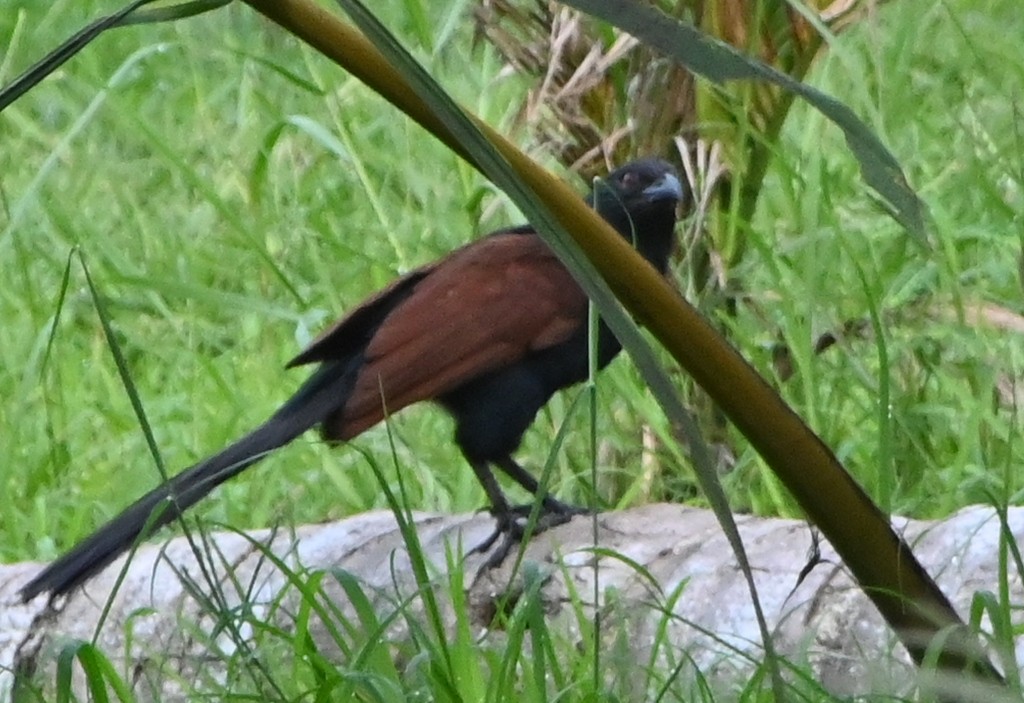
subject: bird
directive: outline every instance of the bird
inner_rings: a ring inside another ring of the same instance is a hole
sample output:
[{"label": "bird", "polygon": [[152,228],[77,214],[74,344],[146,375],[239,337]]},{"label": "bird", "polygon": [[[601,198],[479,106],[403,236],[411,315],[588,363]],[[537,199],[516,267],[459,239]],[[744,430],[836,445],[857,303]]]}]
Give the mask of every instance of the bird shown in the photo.
[{"label": "bird", "polygon": [[[512,457],[529,425],[554,393],[589,377],[588,299],[580,286],[531,225],[521,225],[495,231],[403,275],[360,304],[318,336],[286,366],[319,365],[294,394],[261,425],[221,451],[168,479],[43,569],[19,591],[25,603],[46,592],[51,599],[73,591],[132,546],[174,520],[218,486],[317,425],[328,442],[347,442],[408,405],[427,400],[436,402],[455,419],[454,439],[484,490],[497,526],[487,546],[501,533],[515,535],[523,511],[509,504],[491,469],[495,467],[536,497],[539,482]],[[627,163],[596,182],[587,197],[588,203],[660,273],[665,274],[673,247],[677,211],[691,199],[674,168],[663,159],[647,158]],[[600,321],[597,331],[597,363],[603,369],[622,348],[608,327]],[[541,498],[544,511],[557,517],[574,514],[571,507],[546,494]]]}]

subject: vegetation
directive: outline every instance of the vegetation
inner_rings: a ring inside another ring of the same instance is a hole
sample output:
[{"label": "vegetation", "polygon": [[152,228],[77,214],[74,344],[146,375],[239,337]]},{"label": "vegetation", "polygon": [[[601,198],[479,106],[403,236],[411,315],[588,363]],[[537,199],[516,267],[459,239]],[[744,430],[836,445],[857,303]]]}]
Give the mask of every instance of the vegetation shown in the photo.
[{"label": "vegetation", "polygon": [[[325,62],[282,37],[242,6],[200,20],[111,33],[3,116],[0,261],[9,282],[0,292],[4,444],[0,445],[5,560],[51,557],[152,485],[158,476],[106,345],[75,249],[83,254],[108,307],[165,463],[173,471],[235,438],[272,410],[301,376],[280,367],[322,324],[398,273],[515,218],[498,194],[413,125]],[[1024,68],[1015,40],[1021,23],[1013,0],[957,1],[926,11],[896,2],[834,44],[810,78],[859,112],[896,153],[933,212],[934,249],[923,252],[871,203],[836,130],[801,105],[790,115],[747,236],[750,249],[738,265],[748,299],[726,323],[733,339],[839,453],[863,472],[857,476],[885,508],[924,517],[940,516],[966,503],[1019,501],[1016,383],[1023,321],[1019,316],[1024,164],[1017,100]],[[237,527],[326,519],[385,505],[367,456],[390,456],[388,437],[380,429],[357,440],[360,451],[326,450],[312,436],[221,490],[202,513]],[[658,435],[664,421],[627,362],[618,362],[600,380],[601,498],[611,504],[696,498],[686,463],[667,449],[646,453],[640,423]],[[508,124],[521,87],[515,79],[497,79],[500,63],[483,47],[469,61],[463,8],[411,3],[383,12],[449,90],[493,124]],[[398,461],[417,508],[471,510],[484,502],[474,480],[448,439],[450,424],[436,409],[416,408],[395,419]],[[59,2],[0,17],[7,50],[0,72],[6,78],[107,6]],[[753,454],[741,449],[727,478],[735,506],[769,514],[792,513],[788,499]],[[557,458],[559,495],[582,502],[590,500],[584,417]],[[521,455],[539,466],[573,399],[571,392],[554,402],[532,431]],[[844,331],[843,339],[822,353],[814,352],[822,334]],[[781,373],[780,340],[795,374]],[[70,287],[62,297],[62,277],[70,260]]]}]

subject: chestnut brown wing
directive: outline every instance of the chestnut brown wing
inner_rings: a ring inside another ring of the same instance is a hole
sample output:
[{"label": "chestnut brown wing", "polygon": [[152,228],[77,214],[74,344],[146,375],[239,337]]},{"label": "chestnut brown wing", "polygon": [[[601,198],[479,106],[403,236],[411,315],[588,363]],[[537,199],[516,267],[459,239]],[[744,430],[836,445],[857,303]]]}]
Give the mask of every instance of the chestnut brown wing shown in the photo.
[{"label": "chestnut brown wing", "polygon": [[[364,362],[346,404],[324,424],[324,435],[329,439],[347,440],[383,419],[385,412],[393,413],[410,404],[444,395],[471,379],[519,361],[533,351],[552,347],[568,339],[585,322],[587,301],[585,295],[552,252],[536,236],[520,234],[494,235],[457,251],[428,271],[379,323],[364,351]],[[330,347],[329,338],[322,338],[318,344]],[[345,332],[342,324],[333,333]]]}]

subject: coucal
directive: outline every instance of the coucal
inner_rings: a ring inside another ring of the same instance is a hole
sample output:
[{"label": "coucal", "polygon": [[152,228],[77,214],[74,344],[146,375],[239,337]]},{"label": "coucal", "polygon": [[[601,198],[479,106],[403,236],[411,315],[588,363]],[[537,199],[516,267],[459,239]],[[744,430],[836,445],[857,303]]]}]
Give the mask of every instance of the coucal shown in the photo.
[{"label": "coucal", "polygon": [[[538,482],[511,457],[539,409],[558,391],[588,376],[587,297],[570,274],[530,225],[497,231],[403,276],[361,304],[327,330],[287,366],[320,365],[290,399],[263,424],[226,449],[167,480],[46,568],[20,591],[26,601],[42,593],[64,594],[85,581],[140,539],[173,520],[222,483],[318,424],[327,441],[348,441],[408,405],[428,399],[439,403],[455,418],[455,440],[485,490],[500,532],[514,531],[518,520],[491,471],[495,466],[530,493],[538,492]],[[664,273],[673,244],[677,207],[685,196],[681,181],[670,164],[653,158],[629,163],[595,184],[588,202],[657,269]],[[618,342],[603,322],[598,329],[598,364],[604,368],[621,349]],[[565,514],[569,507],[547,496],[543,508]]]}]

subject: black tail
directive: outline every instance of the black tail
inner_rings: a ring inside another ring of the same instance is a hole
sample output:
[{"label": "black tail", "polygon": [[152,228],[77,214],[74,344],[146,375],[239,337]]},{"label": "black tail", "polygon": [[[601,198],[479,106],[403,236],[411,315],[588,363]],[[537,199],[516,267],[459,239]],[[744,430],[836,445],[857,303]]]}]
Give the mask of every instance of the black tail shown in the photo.
[{"label": "black tail", "polygon": [[259,461],[271,451],[284,445],[324,420],[330,413],[343,405],[350,392],[353,374],[348,371],[358,364],[335,362],[324,364],[272,417],[252,432],[217,454],[182,472],[141,498],[108,523],[51,564],[19,591],[24,603],[46,591],[55,596],[68,592],[94,575],[134,544],[175,519],[219,485]]}]

